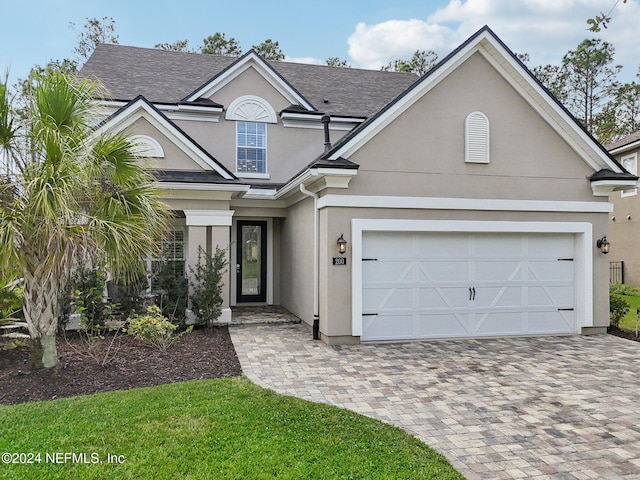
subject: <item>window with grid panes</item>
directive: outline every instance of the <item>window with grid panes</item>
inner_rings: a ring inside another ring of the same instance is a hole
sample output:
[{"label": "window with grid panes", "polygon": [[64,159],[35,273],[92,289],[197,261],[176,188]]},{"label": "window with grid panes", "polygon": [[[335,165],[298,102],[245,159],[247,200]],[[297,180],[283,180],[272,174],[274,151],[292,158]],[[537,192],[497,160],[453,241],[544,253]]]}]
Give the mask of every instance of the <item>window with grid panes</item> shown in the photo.
[{"label": "window with grid panes", "polygon": [[175,229],[164,236],[162,240],[160,256],[151,260],[151,282],[150,287],[152,292],[157,291],[158,287],[156,275],[160,266],[164,263],[169,265],[176,277],[184,277],[185,273],[185,232],[181,229]]},{"label": "window with grid panes", "polygon": [[237,134],[237,172],[246,173],[266,173],[266,131],[267,125],[264,123],[241,121],[236,122]]}]

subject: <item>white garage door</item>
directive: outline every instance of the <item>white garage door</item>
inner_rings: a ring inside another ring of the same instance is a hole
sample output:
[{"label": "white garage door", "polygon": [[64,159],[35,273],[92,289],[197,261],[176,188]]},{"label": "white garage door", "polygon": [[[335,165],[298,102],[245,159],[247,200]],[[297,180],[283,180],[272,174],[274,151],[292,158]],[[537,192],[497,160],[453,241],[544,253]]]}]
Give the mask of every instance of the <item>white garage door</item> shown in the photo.
[{"label": "white garage door", "polygon": [[573,234],[386,232],[363,232],[362,291],[362,341],[542,334],[576,333],[574,307],[574,243]]}]

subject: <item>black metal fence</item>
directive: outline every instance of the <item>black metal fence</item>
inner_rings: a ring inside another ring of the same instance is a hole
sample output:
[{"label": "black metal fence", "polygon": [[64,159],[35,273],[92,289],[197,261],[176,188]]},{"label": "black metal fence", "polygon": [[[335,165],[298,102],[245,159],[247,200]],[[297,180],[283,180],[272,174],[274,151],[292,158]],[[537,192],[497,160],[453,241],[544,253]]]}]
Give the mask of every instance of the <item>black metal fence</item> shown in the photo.
[{"label": "black metal fence", "polygon": [[624,284],[624,261],[619,261],[617,262],[610,262],[610,282],[611,284],[615,283],[619,283]]}]

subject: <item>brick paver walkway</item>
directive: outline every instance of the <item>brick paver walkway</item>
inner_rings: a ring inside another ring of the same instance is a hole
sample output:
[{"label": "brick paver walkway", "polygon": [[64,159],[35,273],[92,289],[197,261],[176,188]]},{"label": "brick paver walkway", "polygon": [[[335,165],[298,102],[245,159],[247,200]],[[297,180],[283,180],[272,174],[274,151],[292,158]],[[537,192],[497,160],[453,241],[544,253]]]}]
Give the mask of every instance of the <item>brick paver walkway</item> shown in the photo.
[{"label": "brick paver walkway", "polygon": [[260,325],[231,327],[231,335],[245,375],[258,384],[282,393],[346,408],[400,426],[446,456],[467,479],[640,479],[640,344],[608,335],[443,341],[399,344],[365,344],[354,346],[332,347],[311,339],[311,333],[301,325]]}]

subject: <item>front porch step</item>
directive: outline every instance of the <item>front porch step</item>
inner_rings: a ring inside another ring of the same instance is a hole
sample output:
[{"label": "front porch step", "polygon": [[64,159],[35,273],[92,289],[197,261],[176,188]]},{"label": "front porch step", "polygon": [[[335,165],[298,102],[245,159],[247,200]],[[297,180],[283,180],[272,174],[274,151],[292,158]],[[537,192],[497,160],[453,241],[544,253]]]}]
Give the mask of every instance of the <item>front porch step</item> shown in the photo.
[{"label": "front porch step", "polygon": [[232,311],[230,326],[270,324],[297,324],[302,322],[299,318],[281,306],[238,306],[231,307]]}]

